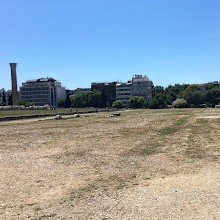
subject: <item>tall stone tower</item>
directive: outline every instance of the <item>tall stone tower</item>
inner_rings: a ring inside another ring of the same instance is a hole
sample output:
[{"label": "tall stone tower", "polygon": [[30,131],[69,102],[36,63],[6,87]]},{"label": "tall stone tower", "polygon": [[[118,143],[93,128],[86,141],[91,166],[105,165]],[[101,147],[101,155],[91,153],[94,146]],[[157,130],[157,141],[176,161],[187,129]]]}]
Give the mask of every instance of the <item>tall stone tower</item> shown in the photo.
[{"label": "tall stone tower", "polygon": [[19,100],[18,96],[17,85],[16,68],[17,63],[9,63],[9,64],[11,68],[11,76],[12,92],[12,105],[18,105]]}]

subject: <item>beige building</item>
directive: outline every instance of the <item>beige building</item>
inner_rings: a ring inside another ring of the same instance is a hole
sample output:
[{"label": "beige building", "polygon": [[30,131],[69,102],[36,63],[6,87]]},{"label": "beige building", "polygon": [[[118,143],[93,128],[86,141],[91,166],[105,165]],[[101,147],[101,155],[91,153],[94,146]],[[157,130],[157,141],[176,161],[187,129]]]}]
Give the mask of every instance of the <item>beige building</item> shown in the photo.
[{"label": "beige building", "polygon": [[58,100],[62,98],[65,98],[66,96],[65,88],[61,86],[61,83],[52,78],[39,78],[41,79],[33,80],[27,80],[24,84],[23,82],[20,88],[20,100],[25,100],[23,101],[31,102],[38,106],[42,106],[46,104],[50,105],[51,106],[55,106]]},{"label": "beige building", "polygon": [[146,76],[138,75],[134,75],[132,78],[132,96],[143,96],[146,101],[150,101],[152,99],[153,93],[153,82],[149,80],[149,78],[145,75]]}]

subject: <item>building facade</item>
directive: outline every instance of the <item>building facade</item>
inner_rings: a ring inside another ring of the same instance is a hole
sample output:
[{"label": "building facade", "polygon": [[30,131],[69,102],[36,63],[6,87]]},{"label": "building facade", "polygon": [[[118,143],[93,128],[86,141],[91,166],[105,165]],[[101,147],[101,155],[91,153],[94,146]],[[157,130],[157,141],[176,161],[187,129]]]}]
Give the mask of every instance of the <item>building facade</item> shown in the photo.
[{"label": "building facade", "polygon": [[153,93],[153,82],[149,80],[150,79],[146,76],[138,75],[134,75],[132,78],[132,96],[143,96],[146,101],[150,101],[152,99]]},{"label": "building facade", "polygon": [[38,106],[42,106],[47,104],[51,106],[55,106],[58,100],[66,97],[66,93],[65,88],[61,86],[61,83],[52,78],[39,78],[41,79],[33,80],[29,80],[24,83],[23,82],[20,88],[20,100],[31,102]]},{"label": "building facade", "polygon": [[126,82],[128,83],[117,83],[116,86],[116,100],[118,100],[122,102],[124,106],[127,106],[127,104],[129,100],[132,96],[132,85],[131,81]]},{"label": "building facade", "polygon": [[106,101],[110,106],[112,105],[115,100],[116,102],[116,86],[117,82],[93,82],[91,85],[91,90],[94,91],[92,90],[97,90],[101,91],[104,96],[106,96]]}]

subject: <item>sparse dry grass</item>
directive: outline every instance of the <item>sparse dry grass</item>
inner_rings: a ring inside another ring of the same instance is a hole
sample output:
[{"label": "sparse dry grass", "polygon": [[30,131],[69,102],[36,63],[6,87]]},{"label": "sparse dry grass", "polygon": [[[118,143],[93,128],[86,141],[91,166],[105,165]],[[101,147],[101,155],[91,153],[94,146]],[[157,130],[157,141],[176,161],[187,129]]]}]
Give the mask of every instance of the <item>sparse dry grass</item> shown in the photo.
[{"label": "sparse dry grass", "polygon": [[220,150],[219,142],[220,134],[219,124],[220,110],[216,109],[168,109],[164,110],[136,110],[122,112],[121,117],[108,118],[106,113],[92,114],[79,118],[67,117],[63,120],[34,119],[0,123],[0,219],[123,219],[218,219],[220,215],[219,211],[220,187],[220,166],[219,162]]}]

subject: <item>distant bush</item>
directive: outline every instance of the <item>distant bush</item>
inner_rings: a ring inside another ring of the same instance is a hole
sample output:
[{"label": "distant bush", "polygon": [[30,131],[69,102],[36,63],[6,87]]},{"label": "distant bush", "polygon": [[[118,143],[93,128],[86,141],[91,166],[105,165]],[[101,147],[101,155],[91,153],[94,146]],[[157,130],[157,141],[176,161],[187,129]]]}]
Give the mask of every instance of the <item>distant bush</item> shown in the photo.
[{"label": "distant bush", "polygon": [[35,104],[31,102],[28,102],[23,100],[19,100],[19,105],[22,105],[26,107],[31,106],[35,106]]},{"label": "distant bush", "polygon": [[185,99],[181,98],[182,99],[179,98],[177,99],[172,103],[172,107],[175,108],[186,108],[187,107],[187,103]]},{"label": "distant bush", "polygon": [[134,96],[130,98],[128,103],[128,107],[131,108],[137,109],[138,108],[144,108],[146,106],[146,102],[144,98],[142,97],[136,96]]},{"label": "distant bush", "polygon": [[119,109],[123,107],[123,103],[119,100],[115,101],[114,102],[112,105],[113,108],[118,108]]}]

